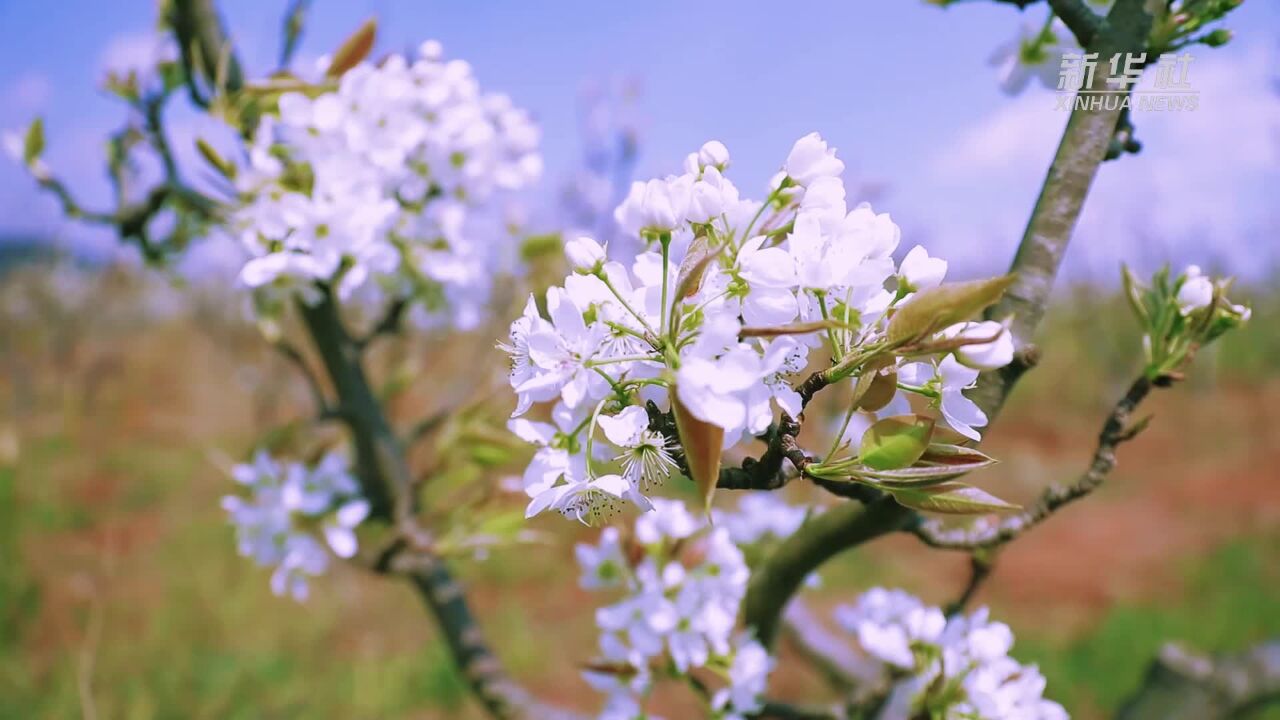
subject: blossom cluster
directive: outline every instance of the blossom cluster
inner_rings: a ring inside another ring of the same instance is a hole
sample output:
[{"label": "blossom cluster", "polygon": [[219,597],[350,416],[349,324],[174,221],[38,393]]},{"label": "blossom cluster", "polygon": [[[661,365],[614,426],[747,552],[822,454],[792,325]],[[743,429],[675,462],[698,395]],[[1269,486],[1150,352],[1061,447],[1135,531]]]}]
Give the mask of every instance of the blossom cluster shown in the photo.
[{"label": "blossom cluster", "polygon": [[947,618],[939,608],[928,606],[905,591],[874,588],[861,595],[854,604],[836,608],[837,623],[852,635],[861,658],[859,693],[866,698],[887,697],[880,716],[890,718],[925,716],[953,720],[1064,720],[1069,716],[1059,704],[1043,698],[1045,680],[1035,666],[1022,665],[1008,655],[1014,639],[1007,625],[991,621],[985,607],[969,615]]},{"label": "blossom cluster", "polygon": [[[614,214],[621,228],[648,243],[629,263],[609,259],[606,249],[590,237],[573,239],[565,247],[574,272],[546,293],[542,307],[533,296],[510,328],[511,385],[518,399],[511,430],[539,447],[525,477],[530,516],[548,509],[591,523],[628,501],[647,510],[646,491],[675,471],[674,440],[659,433],[645,406],[681,411],[713,428],[723,449],[764,433],[780,411],[797,418],[803,401],[793,385],[819,347],[834,361],[889,347],[885,334],[889,314],[920,292],[941,284],[947,263],[917,246],[895,263],[901,233],[888,214],[877,214],[866,203],[849,210],[837,155],[815,132],[796,142],[762,202],[744,199],[725,173],[731,157],[723,144],[712,140],[686,159],[684,174],[635,183]],[[962,391],[974,385],[979,370],[1001,367],[1012,359],[1013,342],[1000,323],[960,323],[937,332],[937,341],[949,340],[954,352],[913,353],[902,387],[929,400],[955,430],[975,439],[987,417]],[[537,403],[552,403],[551,424],[521,418]]]},{"label": "blossom cluster", "polygon": [[395,297],[420,297],[429,319],[468,327],[478,322],[505,245],[492,240],[506,231],[495,207],[495,193],[523,188],[540,175],[539,131],[526,112],[504,95],[482,93],[469,65],[461,60],[444,61],[439,43],[426,42],[415,59],[393,54],[377,65],[364,62],[346,72],[321,93],[286,92],[279,97],[278,112],[264,117],[256,130],[244,165],[235,169],[234,182],[243,200],[231,220],[251,256],[240,276],[249,287],[300,293],[305,300],[315,297],[314,282],[332,282],[344,297],[377,279],[376,288]]},{"label": "blossom cluster", "polygon": [[596,544],[576,547],[583,589],[624,591],[625,597],[596,611],[601,656],[583,674],[594,688],[609,695],[602,718],[644,718],[642,707],[658,675],[684,677],[696,669],[708,669],[725,678],[727,685],[711,692],[708,701],[712,718],[741,718],[760,709],[760,703],[773,662],[764,648],[750,634],[734,631],[749,572],[743,555],[725,528],[710,526],[676,500],[654,499],[654,511],[636,518],[632,534],[625,536],[615,527],[605,528]]},{"label": "blossom cluster", "polygon": [[[358,484],[348,470],[346,459],[339,453],[329,453],[311,469],[301,463],[280,461],[260,451],[250,463],[236,465],[232,471],[233,478],[248,490],[248,498],[235,495],[223,497],[222,504],[236,529],[238,552],[261,566],[272,567],[271,588],[276,595],[288,595],[299,601],[307,599],[309,578],[321,575],[328,569],[330,552],[344,559],[354,556],[358,548],[355,529],[371,511],[368,502],[360,497]],[[324,544],[317,537],[317,532],[324,537]]]}]

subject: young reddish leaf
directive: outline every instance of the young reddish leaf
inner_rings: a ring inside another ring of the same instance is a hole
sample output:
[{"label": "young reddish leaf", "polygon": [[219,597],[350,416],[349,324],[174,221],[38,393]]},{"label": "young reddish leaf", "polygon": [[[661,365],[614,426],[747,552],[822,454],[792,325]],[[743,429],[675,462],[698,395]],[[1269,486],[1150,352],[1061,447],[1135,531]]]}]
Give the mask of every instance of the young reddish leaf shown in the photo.
[{"label": "young reddish leaf", "polygon": [[960,466],[936,465],[915,465],[908,467],[890,470],[853,470],[854,474],[891,489],[901,487],[919,487],[939,484],[971,472],[971,468]]},{"label": "young reddish leaf", "polygon": [[905,344],[919,340],[955,323],[965,320],[999,300],[1014,280],[1013,274],[999,277],[965,282],[945,284],[918,292],[895,312],[887,327],[887,339],[896,344]]},{"label": "young reddish leaf", "polygon": [[353,34],[348,37],[334,53],[328,69],[326,75],[334,78],[339,77],[357,65],[368,56],[373,47],[376,35],[377,26],[375,20],[371,18],[363,23]]},{"label": "young reddish leaf", "polygon": [[860,445],[859,462],[874,470],[889,470],[907,467],[913,464],[921,457],[929,443],[935,422],[932,418],[914,415],[905,415],[882,419],[871,426],[864,434]]},{"label": "young reddish leaf", "polygon": [[678,271],[673,305],[697,292],[700,286],[707,267],[718,255],[725,245],[711,246],[708,238],[704,235],[699,235],[694,238]]},{"label": "young reddish leaf", "polygon": [[723,428],[701,420],[691,414],[679,400],[673,387],[670,398],[678,431],[691,478],[695,483],[705,511],[709,511],[718,480],[724,434]]},{"label": "young reddish leaf", "polygon": [[1008,503],[978,488],[957,482],[948,482],[926,487],[900,488],[889,488],[896,501],[905,507],[928,512],[957,515],[975,515],[996,512],[1010,512],[1020,510],[1019,506]]},{"label": "young reddish leaf", "polygon": [[[898,376],[896,369],[886,372],[878,371],[871,373],[867,385],[858,402],[860,409],[870,412],[878,411],[888,405],[896,395]],[[859,378],[859,385],[862,385],[862,378]]]},{"label": "young reddish leaf", "polygon": [[[995,459],[976,449],[959,445],[935,441],[928,446],[922,456],[921,461],[942,465],[961,466],[967,471],[986,467],[996,463]],[[935,431],[935,440],[942,434]]]}]

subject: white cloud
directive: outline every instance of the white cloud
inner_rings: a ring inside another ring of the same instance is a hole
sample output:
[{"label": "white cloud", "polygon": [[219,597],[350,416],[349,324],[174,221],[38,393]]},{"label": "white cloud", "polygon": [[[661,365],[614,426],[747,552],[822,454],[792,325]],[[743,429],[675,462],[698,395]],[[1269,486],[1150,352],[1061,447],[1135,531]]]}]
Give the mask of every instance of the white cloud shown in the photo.
[{"label": "white cloud", "polygon": [[[1270,237],[1278,225],[1273,199],[1280,195],[1280,100],[1274,87],[1278,54],[1272,46],[1259,45],[1219,51],[1198,49],[1187,79],[1199,93],[1199,109],[1189,112],[1134,112],[1142,153],[1104,164],[1087,201],[1068,256],[1067,273],[1111,280],[1122,258],[1147,269],[1161,262],[1219,264],[1244,277],[1260,278],[1280,261],[1276,243]],[[960,131],[922,174],[920,187],[939,200],[930,216],[943,225],[938,238],[958,256],[960,266],[976,272],[998,270],[1015,247],[1065,125],[1066,113],[1054,110],[1052,93],[1030,91]]]}]

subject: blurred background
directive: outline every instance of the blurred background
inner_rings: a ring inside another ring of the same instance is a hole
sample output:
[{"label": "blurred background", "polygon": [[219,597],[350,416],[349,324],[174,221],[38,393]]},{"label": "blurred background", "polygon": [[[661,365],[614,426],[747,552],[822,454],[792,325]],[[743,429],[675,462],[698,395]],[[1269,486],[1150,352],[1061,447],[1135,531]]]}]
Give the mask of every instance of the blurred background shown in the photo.
[{"label": "blurred background", "polygon": [[[265,432],[309,409],[306,385],[260,340],[231,281],[234,249],[216,241],[196,250],[175,275],[149,272],[107,232],[68,223],[15,162],[0,166],[0,718],[470,717],[476,713],[417,599],[406,587],[345,567],[322,579],[306,607],[271,596],[265,573],[237,556],[218,500],[231,486],[223,468]],[[1115,289],[1121,259],[1148,273],[1164,261],[1239,276],[1235,298],[1254,305],[1253,320],[1200,358],[1190,381],[1150,401],[1151,429],[1120,451],[1120,466],[1101,491],[1010,546],[978,599],[1014,627],[1018,659],[1040,663],[1052,696],[1081,718],[1105,717],[1134,688],[1160,643],[1176,639],[1202,650],[1235,650],[1280,633],[1280,242],[1280,5],[1252,0],[1227,20],[1237,37],[1223,49],[1194,48],[1189,80],[1201,97],[1196,111],[1134,114],[1143,152],[1104,165],[1081,221],[1040,342],[1047,352],[986,439],[1001,464],[983,479],[1003,497],[1022,501],[1084,469],[1104,414],[1140,365],[1137,334]],[[1007,267],[1067,117],[1038,85],[1013,98],[1002,93],[989,58],[1025,24],[1039,27],[1046,9],[969,2],[944,10],[918,2],[869,7],[832,1],[785,12],[772,5],[723,2],[535,5],[316,0],[295,64],[311,64],[371,14],[380,20],[379,52],[403,50],[431,37],[473,64],[481,82],[532,110],[544,130],[545,182],[524,204],[531,227],[586,227],[599,234],[625,180],[677,171],[683,155],[713,137],[729,146],[738,187],[758,196],[796,138],[816,129],[837,147],[861,196],[903,226],[903,250],[919,242],[950,261],[956,277],[998,272]],[[158,50],[152,2],[0,2],[0,129],[21,128],[36,114],[46,118],[49,165],[91,205],[108,202],[103,140],[125,114],[99,87],[108,70],[146,65]],[[535,523],[551,540],[459,564],[486,627],[512,672],[551,698],[579,705],[595,701],[575,670],[594,650],[593,599],[575,588],[570,546],[593,535],[554,518]],[[888,538],[831,562],[810,600],[824,610],[875,584],[902,586],[937,604],[952,599],[967,573],[965,557],[927,552],[909,538]],[[503,374],[498,323],[442,349],[417,339],[378,354],[383,375],[420,380],[393,408],[407,420],[431,405],[450,369],[488,362],[493,381]],[[229,0],[221,4],[242,59],[250,72],[274,68],[284,3]],[[221,132],[192,112],[176,111],[168,122],[179,155],[194,158],[193,139]],[[456,472],[492,477],[519,469],[518,458],[473,457]],[[818,682],[784,663],[775,682],[781,694],[798,693]],[[490,410],[502,418],[512,403],[498,393]],[[797,486],[792,500],[818,501]]]}]

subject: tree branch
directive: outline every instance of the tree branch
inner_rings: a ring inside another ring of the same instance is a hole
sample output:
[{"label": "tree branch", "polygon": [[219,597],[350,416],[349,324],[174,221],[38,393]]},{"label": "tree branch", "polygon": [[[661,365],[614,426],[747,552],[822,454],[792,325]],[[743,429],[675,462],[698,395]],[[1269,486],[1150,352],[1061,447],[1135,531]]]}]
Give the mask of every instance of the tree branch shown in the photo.
[{"label": "tree branch", "polygon": [[1229,718],[1242,718],[1265,705],[1280,702],[1280,639],[1274,639],[1242,652],[1212,656],[1196,654],[1174,644],[1166,645],[1149,667],[1142,686],[1119,710],[1116,720],[1225,720]]},{"label": "tree branch", "polygon": [[781,615],[788,601],[800,587],[809,574],[829,559],[843,551],[889,533],[904,529],[915,516],[914,512],[900,505],[890,497],[883,497],[866,506],[850,503],[837,506],[807,522],[801,529],[777,546],[751,575],[743,605],[744,625],[756,630],[757,637],[767,647],[772,647],[779,629]]},{"label": "tree branch", "polygon": [[[1054,281],[1088,192],[1112,142],[1122,112],[1118,102],[1115,109],[1076,108],[1072,112],[1010,269],[1016,280],[1000,301],[986,312],[989,319],[1001,319],[1012,316],[1010,330],[1016,345],[1021,348],[1031,343],[1049,300]],[[1117,0],[1089,43],[1085,45],[1086,51],[1098,53],[1100,61],[1089,90],[1105,89],[1110,76],[1108,59],[1114,54],[1145,52],[1152,21],[1144,0]],[[1008,367],[999,371],[985,373],[971,396],[992,420],[1025,368]]]},{"label": "tree branch", "polygon": [[[1112,141],[1121,110],[1078,109],[1073,111],[1010,269],[1016,280],[1004,297],[988,311],[988,317],[1001,320],[1012,315],[1011,330],[1021,359],[1001,371],[985,373],[973,397],[993,421],[1019,376],[1034,363],[1035,355],[1030,342],[1042,317],[1062,258],[1090,187]],[[767,646],[773,642],[782,608],[811,571],[843,550],[895,530],[913,527],[923,538],[950,541],[930,522],[886,497],[870,499],[868,505],[838,507],[802,527],[775,550],[753,574],[744,603],[744,616]],[[1105,58],[1115,53],[1144,51],[1152,20],[1143,0],[1118,0],[1087,47]],[[805,401],[830,381],[830,370],[810,377],[799,388]],[[1109,63],[1102,63],[1089,88],[1104,88],[1109,77]],[[1050,501],[1055,508],[1083,494],[1076,491]],[[975,543],[959,542],[959,547],[974,547]]]},{"label": "tree branch", "polygon": [[993,571],[995,563],[995,556],[982,551],[975,551],[970,554],[970,571],[969,578],[959,597],[945,607],[945,614],[949,618],[963,613],[974,597],[981,586]]},{"label": "tree branch", "polygon": [[1092,41],[1103,25],[1104,19],[1092,10],[1085,0],[1047,0],[1053,12],[1071,31],[1081,47],[1087,47]]},{"label": "tree branch", "polygon": [[490,716],[498,720],[515,720],[526,718],[541,720],[580,720],[582,716],[560,708],[543,704],[506,675],[498,658],[490,651],[465,599],[465,592],[449,571],[444,560],[426,550],[406,549],[392,558],[388,569],[404,576],[417,588],[434,616],[445,637],[455,663],[474,694]]},{"label": "tree branch", "polygon": [[1008,542],[1042,521],[1062,507],[1089,494],[1100,486],[1116,465],[1116,448],[1133,437],[1145,427],[1145,420],[1131,425],[1130,419],[1135,408],[1147,397],[1154,385],[1145,375],[1135,381],[1107,417],[1099,437],[1098,444],[1088,470],[1069,486],[1052,486],[1044,491],[1039,500],[1022,512],[988,524],[957,528],[947,528],[935,519],[920,517],[910,530],[931,547],[949,549],[970,549],[995,547]]},{"label": "tree branch", "polygon": [[272,343],[273,347],[285,358],[299,370],[307,384],[313,400],[317,417],[329,417],[334,411],[329,402],[322,385],[300,351],[286,340],[281,339]]},{"label": "tree branch", "polygon": [[859,662],[849,646],[833,635],[809,606],[797,597],[788,604],[784,613],[783,633],[791,645],[816,668],[833,690],[845,694],[857,685],[855,666]]}]

